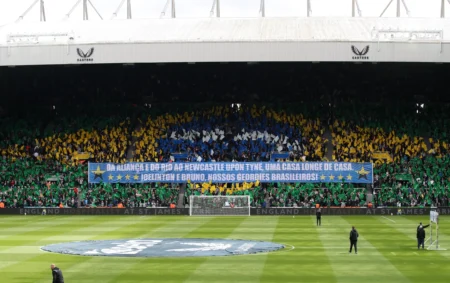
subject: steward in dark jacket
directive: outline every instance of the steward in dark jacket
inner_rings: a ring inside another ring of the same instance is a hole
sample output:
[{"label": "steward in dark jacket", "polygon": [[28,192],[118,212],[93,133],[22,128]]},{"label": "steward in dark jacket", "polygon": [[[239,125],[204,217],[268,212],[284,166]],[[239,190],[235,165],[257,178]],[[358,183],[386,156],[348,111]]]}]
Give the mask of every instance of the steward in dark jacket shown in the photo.
[{"label": "steward in dark jacket", "polygon": [[425,228],[429,227],[431,225],[422,225],[422,223],[420,223],[420,224],[417,228],[417,235],[416,233],[418,248],[419,250],[421,245],[423,250],[424,248],[424,244],[426,235]]},{"label": "steward in dark jacket", "polygon": [[321,218],[322,212],[321,214],[321,209],[319,208],[316,212],[316,220],[317,226],[321,226]]},{"label": "steward in dark jacket", "polygon": [[51,266],[52,273],[53,283],[64,283],[64,280],[63,275],[61,270],[53,264]]},{"label": "steward in dark jacket", "polygon": [[355,249],[355,254],[357,254],[357,243],[359,235],[355,227],[352,227],[352,230],[350,232],[350,237],[349,235],[350,243],[350,247],[349,254],[350,252],[351,254],[353,246]]}]

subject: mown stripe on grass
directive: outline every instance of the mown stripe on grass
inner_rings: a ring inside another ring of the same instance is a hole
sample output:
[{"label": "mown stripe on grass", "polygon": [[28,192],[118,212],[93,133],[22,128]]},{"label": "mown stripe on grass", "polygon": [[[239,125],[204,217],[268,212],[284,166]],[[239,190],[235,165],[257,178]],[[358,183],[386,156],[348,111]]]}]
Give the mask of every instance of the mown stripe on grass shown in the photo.
[{"label": "mown stripe on grass", "polygon": [[[143,260],[139,258],[113,258],[97,257],[77,256],[66,256],[61,260],[64,260],[68,257],[72,257],[74,260],[67,259],[76,262],[67,266],[61,263],[60,265],[65,271],[65,278],[69,281],[96,282],[115,282],[115,278],[126,271],[135,264]],[[135,226],[146,225],[142,222],[148,221],[148,219],[126,216],[118,218],[115,216],[111,217],[99,216],[91,219],[91,224],[96,222],[100,224],[106,223],[105,225],[110,226],[108,230],[95,228],[96,232],[90,233],[89,238],[84,238],[84,240],[103,239],[110,239],[114,236],[120,235],[114,238],[125,238],[121,236],[121,231],[127,230],[130,227]],[[105,263],[114,263],[119,267],[117,268],[108,270],[109,265]],[[78,229],[78,232],[86,230],[92,230],[92,224],[91,227],[87,227]],[[109,218],[114,220],[109,221],[104,220]],[[162,221],[159,225],[165,225]],[[37,258],[39,262],[43,259]],[[103,267],[103,271],[99,270]]]},{"label": "mown stripe on grass", "polygon": [[[144,261],[146,259],[137,257],[133,258],[96,257],[88,257],[88,260],[82,262],[70,268],[68,274],[67,278],[73,281],[77,280],[86,283],[93,282],[91,283],[100,282],[104,283],[117,282],[118,277],[127,272],[136,265]],[[145,238],[149,231],[149,226],[152,229],[157,229],[177,222],[178,218],[174,217],[161,217],[157,218],[153,217],[127,217],[131,220],[138,220],[134,223],[129,225],[123,226],[118,229],[104,233],[92,238],[96,240],[105,239],[130,239]],[[104,277],[106,273],[108,276]]]},{"label": "mown stripe on grass", "polygon": [[[166,278],[180,282],[190,273],[182,266],[189,266],[189,270],[207,260],[204,258],[189,259],[189,263],[186,262],[186,258],[148,258],[145,259],[125,261],[127,272],[122,272],[114,277],[114,280],[108,282],[160,282],[162,278]],[[161,218],[174,219],[174,221],[170,221],[165,225],[159,227],[155,227],[149,223],[151,228],[145,233],[138,236],[141,238],[179,238],[192,237],[197,230],[210,226],[214,218],[210,217],[194,217],[186,217],[163,217]],[[177,269],[173,269],[174,265],[176,265]]]},{"label": "mown stripe on grass", "polygon": [[[404,241],[401,247],[405,250],[413,251],[417,251],[416,229],[420,222],[426,225],[427,223],[422,219],[399,216],[395,218],[397,223],[386,223],[386,224],[399,232],[403,234]],[[449,238],[447,233],[449,233],[448,227],[445,227],[441,222],[439,232],[439,245],[443,248],[447,248],[447,250],[439,251],[426,251],[420,250],[420,255],[423,257],[431,256],[435,258],[438,257],[443,257],[448,260],[450,257],[450,245]],[[430,229],[429,226],[426,230],[426,238],[430,237]],[[428,242],[424,245],[426,250],[429,244]],[[380,218],[379,221],[384,222]]]},{"label": "mown stripe on grass", "polygon": [[275,233],[273,241],[279,243],[287,244],[285,251],[272,253],[269,254],[261,282],[320,282],[336,282],[333,271],[321,243],[318,239],[318,230],[322,228],[310,224],[309,217],[280,217]]},{"label": "mown stripe on grass", "polygon": [[[247,255],[223,257],[210,257],[202,264],[196,268],[184,282],[190,283],[191,282],[260,282],[265,266],[267,258],[267,254],[257,254],[255,255]],[[272,241],[278,223],[279,217],[246,217],[239,224],[237,218],[229,218],[225,220],[217,219],[224,225],[231,225],[226,222],[231,222],[238,224],[233,231],[231,229],[229,235],[218,234],[229,239],[242,239],[266,241]]]},{"label": "mown stripe on grass", "polygon": [[[161,282],[161,277],[166,282],[182,282],[199,266],[207,260],[207,258],[148,258],[130,268],[128,274],[123,274],[115,278],[116,282]],[[188,237],[191,238],[205,238],[212,237],[205,231],[210,229],[207,227],[214,227],[216,223],[219,223],[219,219],[212,217],[184,217],[178,221],[178,225],[181,229],[178,231],[173,231],[173,227],[167,227],[151,233],[152,235],[156,235],[161,238],[165,236],[169,238],[177,237],[182,238]],[[240,222],[239,220],[237,223],[222,223],[232,231]],[[225,236],[215,233],[220,237]]]},{"label": "mown stripe on grass", "polygon": [[[39,245],[35,245],[32,253],[20,254],[15,253],[13,247],[11,250],[3,251],[8,259],[6,263],[0,261],[1,266],[2,278],[9,276],[13,280],[19,276],[21,272],[26,272],[32,274],[31,277],[35,280],[46,276],[39,272],[44,269],[48,269],[48,265],[52,262],[59,260],[60,267],[70,273],[70,267],[89,261],[92,257],[79,257],[43,252],[35,253],[36,250],[39,250]],[[109,233],[117,230],[122,229],[128,225],[134,224],[139,221],[133,221],[127,216],[118,218],[116,217],[108,217],[102,216],[98,217],[92,216],[88,221],[84,221],[87,226],[73,230],[69,229],[50,229],[51,235],[63,235],[69,233],[74,233],[79,237],[78,240],[87,240],[103,234]],[[29,242],[41,243],[52,243],[54,236],[34,238],[30,238]],[[69,223],[59,225],[58,228],[76,225],[75,227],[80,227],[79,222],[74,222],[77,218],[73,217],[70,219],[65,218]],[[25,263],[28,268],[24,271],[22,267]],[[97,229],[99,227],[108,227],[108,229]],[[92,231],[95,225],[96,231]],[[17,260],[9,260],[14,257]]]},{"label": "mown stripe on grass", "polygon": [[44,217],[39,217],[33,216],[31,217],[23,217],[27,220],[23,220],[14,222],[3,222],[3,218],[0,218],[0,224],[2,228],[0,236],[0,240],[4,240],[10,238],[18,239],[22,235],[29,232],[33,232],[43,230],[45,230],[50,227],[54,227],[60,224],[64,224],[69,217],[60,217],[56,216]]},{"label": "mown stripe on grass", "polygon": [[[371,224],[371,218],[367,217],[348,217],[332,216],[330,217],[325,217],[321,227],[318,228],[319,234],[319,238],[323,246],[337,282],[341,283],[356,282],[395,282],[399,283],[404,282],[410,282],[410,280],[401,272],[387,259],[385,254],[379,251],[368,239],[379,236],[379,226],[365,226],[365,223]],[[360,234],[358,242],[358,254],[349,254],[349,236],[352,225],[355,225]],[[348,247],[340,250],[328,247],[340,246],[345,247],[345,243]],[[378,275],[375,277],[367,277],[368,273]],[[357,270],[354,269],[357,265]]]},{"label": "mown stripe on grass", "polygon": [[[440,215],[439,218],[439,241],[446,245],[444,248],[450,249],[450,216],[445,215]],[[411,217],[404,218],[409,220],[417,226],[421,222],[424,224],[429,224],[430,222],[428,214],[426,217],[418,219],[410,218]],[[431,232],[429,226],[426,230],[427,233]],[[433,234],[435,231],[435,224],[433,224]]]},{"label": "mown stripe on grass", "polygon": [[417,250],[416,231],[417,225],[420,220],[412,222],[406,218],[402,217],[395,217],[396,224],[379,217],[373,217],[374,220],[382,224],[378,236],[372,235],[365,237],[372,242],[383,253],[388,261],[413,282],[448,282],[448,276],[450,269],[448,262],[448,257],[437,251]]},{"label": "mown stripe on grass", "polygon": [[180,238],[184,237],[193,231],[204,225],[208,225],[208,223],[214,218],[206,217],[208,218],[180,216],[182,217],[170,216],[159,216],[169,221],[164,225],[160,226],[155,229],[152,227],[148,227],[148,232],[140,236],[143,238]]},{"label": "mown stripe on grass", "polygon": [[217,239],[217,238],[221,239],[225,238],[229,236],[231,232],[241,225],[241,223],[247,218],[243,217],[235,218],[237,217],[208,217],[208,221],[203,224],[184,236],[186,238],[212,238]]},{"label": "mown stripe on grass", "polygon": [[[93,235],[90,233],[86,233],[85,229],[89,229],[90,226],[105,226],[107,230],[111,230],[111,224],[117,222],[117,218],[106,219],[100,222],[98,221],[85,221],[80,224],[76,217],[68,217],[62,216],[55,218],[47,218],[43,217],[39,222],[40,229],[35,229],[34,225],[30,225],[33,227],[28,227],[19,230],[26,231],[18,234],[11,234],[0,240],[0,250],[6,254],[10,253],[14,254],[15,247],[20,246],[35,246],[37,251],[43,245],[59,242],[55,240],[60,238],[60,241],[70,241],[74,235],[76,236],[74,240],[80,240],[89,238]],[[30,224],[24,223],[27,226]],[[6,226],[5,230],[9,229]]]}]

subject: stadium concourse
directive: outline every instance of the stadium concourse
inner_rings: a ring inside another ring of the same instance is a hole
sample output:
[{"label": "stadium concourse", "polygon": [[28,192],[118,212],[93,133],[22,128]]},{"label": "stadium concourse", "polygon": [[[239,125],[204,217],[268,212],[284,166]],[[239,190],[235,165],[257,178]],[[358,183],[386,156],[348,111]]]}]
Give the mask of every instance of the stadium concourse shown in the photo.
[{"label": "stadium concourse", "polygon": [[[154,207],[188,204],[189,195],[250,195],[253,207],[312,207],[316,205],[345,207],[366,206],[370,194],[374,206],[448,206],[449,179],[449,107],[444,85],[448,66],[444,65],[380,64],[346,64],[276,63],[251,65],[237,64],[183,64],[123,66],[27,67],[0,69],[1,110],[0,131],[1,174],[0,179],[0,199],[4,207]],[[291,184],[281,183],[188,183],[184,194],[179,194],[182,186],[174,184],[151,183],[147,184],[87,184],[87,161],[123,163],[130,161],[143,162],[270,161],[272,152],[288,152],[287,161],[309,162],[314,161],[375,162],[374,185],[369,187],[348,183]],[[186,153],[184,161],[174,160],[176,152]]]}]

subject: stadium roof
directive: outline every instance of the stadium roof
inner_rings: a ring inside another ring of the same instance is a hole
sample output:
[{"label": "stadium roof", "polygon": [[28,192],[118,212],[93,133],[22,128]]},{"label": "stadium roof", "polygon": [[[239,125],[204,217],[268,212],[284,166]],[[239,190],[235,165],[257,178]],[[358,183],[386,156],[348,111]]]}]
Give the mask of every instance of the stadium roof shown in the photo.
[{"label": "stadium roof", "polygon": [[[150,19],[91,21],[64,21],[52,23],[48,22],[22,22],[5,25],[0,27],[0,46],[11,45],[62,44],[67,44],[69,38],[73,38],[70,43],[75,44],[95,43],[154,42],[244,42],[263,41],[267,42],[290,41],[370,41],[377,40],[377,31],[391,31],[397,35],[403,32],[417,32],[429,34],[429,36],[422,36],[421,40],[431,40],[448,41],[450,37],[450,20],[436,18],[432,19],[426,18],[248,18],[244,19],[222,18],[203,18],[199,19]],[[390,36],[392,41],[404,41],[404,37]],[[437,37],[436,32],[442,32],[441,37]]]},{"label": "stadium roof", "polygon": [[136,63],[196,62],[260,62],[283,61],[317,61],[414,62],[450,62],[450,19],[444,18],[322,18],[315,17],[304,18],[246,18],[142,19],[91,21],[30,22],[22,21],[0,26],[0,66],[56,64]]}]

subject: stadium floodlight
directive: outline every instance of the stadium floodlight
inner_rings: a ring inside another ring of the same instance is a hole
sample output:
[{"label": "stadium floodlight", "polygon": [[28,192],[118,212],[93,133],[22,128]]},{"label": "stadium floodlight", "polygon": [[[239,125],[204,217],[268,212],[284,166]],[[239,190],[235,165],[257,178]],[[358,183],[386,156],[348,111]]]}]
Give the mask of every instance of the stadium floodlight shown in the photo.
[{"label": "stadium floodlight", "polygon": [[191,195],[189,199],[189,215],[192,216],[250,216],[250,196],[246,195],[242,196],[197,196]]},{"label": "stadium floodlight", "polygon": [[[439,213],[435,211],[430,211],[430,236],[425,242],[425,243],[429,243],[427,249],[428,250],[447,250],[445,249],[440,247],[439,242]],[[434,233],[433,235],[433,231],[434,229]]]}]

